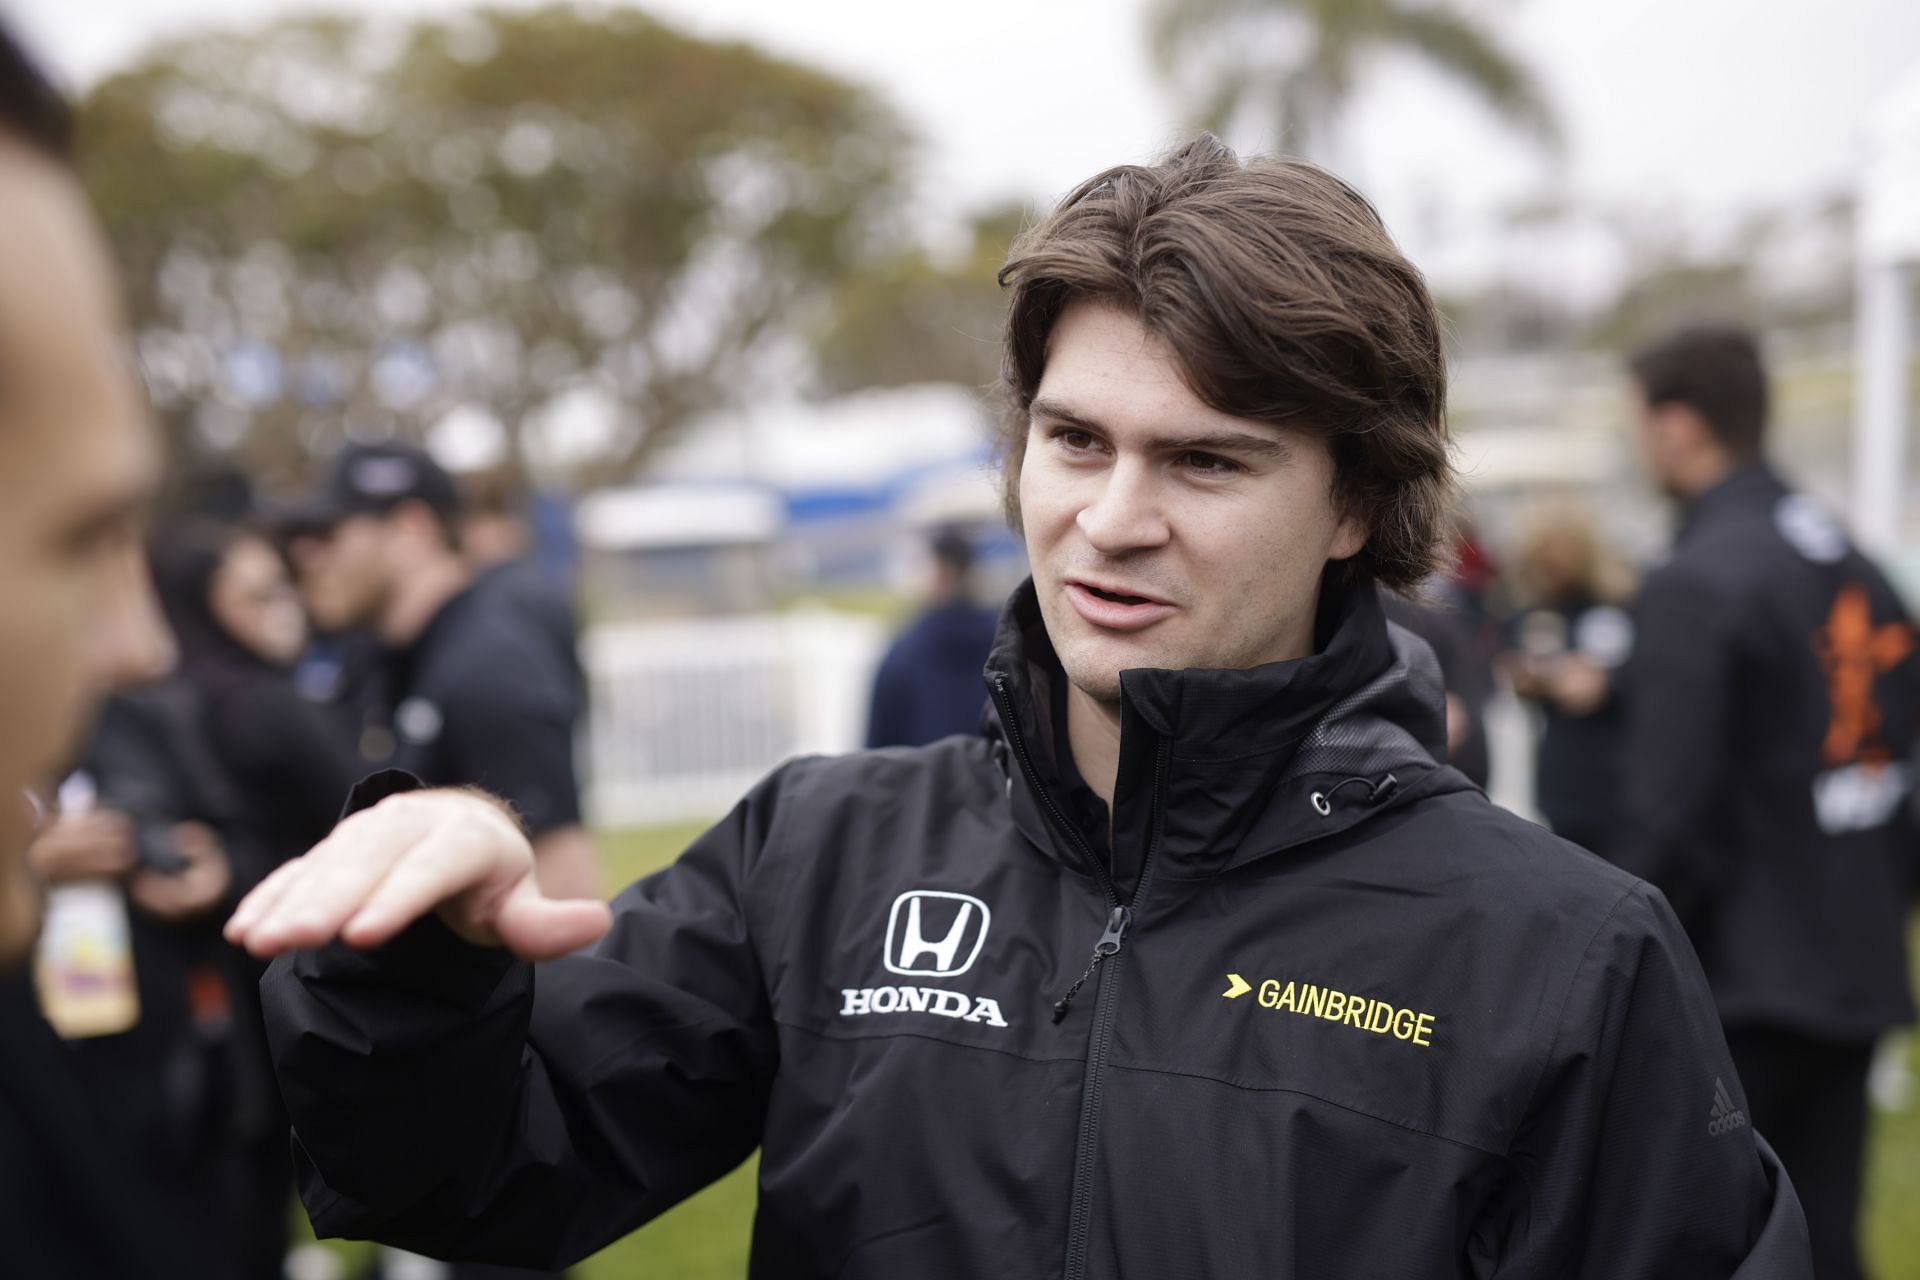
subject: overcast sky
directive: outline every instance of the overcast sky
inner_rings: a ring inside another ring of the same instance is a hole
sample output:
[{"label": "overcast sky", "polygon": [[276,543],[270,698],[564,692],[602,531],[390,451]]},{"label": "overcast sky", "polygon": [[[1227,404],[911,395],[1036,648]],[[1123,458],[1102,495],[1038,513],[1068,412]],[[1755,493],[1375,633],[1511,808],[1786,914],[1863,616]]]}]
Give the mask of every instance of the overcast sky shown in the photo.
[{"label": "overcast sky", "polygon": [[[1469,0],[1535,68],[1563,116],[1570,147],[1560,175],[1480,108],[1416,64],[1386,61],[1368,82],[1343,167],[1376,201],[1417,259],[1486,224],[1492,212],[1558,187],[1580,199],[1614,208],[1666,209],[1705,224],[1723,223],[1744,209],[1798,202],[1845,188],[1858,163],[1863,115],[1906,74],[1920,75],[1920,0]],[[970,207],[1010,194],[1045,201],[1106,164],[1151,156],[1179,137],[1178,113],[1148,65],[1140,36],[1141,0],[971,0],[947,5],[891,0],[651,0],[650,10],[702,33],[745,38],[876,84],[904,110],[930,144],[921,189],[929,212]],[[210,23],[252,23],[314,4],[266,0],[0,0],[69,83],[82,86],[132,59],[148,41]],[[327,8],[439,13],[461,6],[449,0],[336,0]]]}]

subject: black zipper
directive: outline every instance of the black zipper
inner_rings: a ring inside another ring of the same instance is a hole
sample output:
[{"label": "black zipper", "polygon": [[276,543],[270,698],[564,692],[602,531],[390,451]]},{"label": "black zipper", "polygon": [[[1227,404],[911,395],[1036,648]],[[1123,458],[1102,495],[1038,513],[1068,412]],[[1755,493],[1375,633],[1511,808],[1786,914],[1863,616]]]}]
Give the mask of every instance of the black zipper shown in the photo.
[{"label": "black zipper", "polygon": [[1055,1023],[1062,1021],[1074,995],[1104,961],[1105,965],[1089,1036],[1072,1186],[1069,1230],[1063,1275],[1066,1280],[1085,1280],[1100,1105],[1120,976],[1118,964],[1125,936],[1147,892],[1165,824],[1164,790],[1171,742],[1163,737],[1157,751],[1153,801],[1153,829],[1131,904],[1123,905],[1110,873],[1093,853],[1079,830],[1068,822],[1038,777],[1016,721],[1004,677],[994,677],[993,686],[1008,739],[1038,797],[1055,824],[1068,835],[1089,866],[1109,903],[1109,916],[1087,970],[1055,1007]]},{"label": "black zipper", "polygon": [[1007,690],[1005,676],[995,676],[992,685],[1009,741],[1023,769],[1050,818],[1059,829],[1067,835],[1103,892],[1110,908],[1119,908],[1121,904],[1116,886],[1106,866],[1095,854],[1078,828],[1072,824],[1058,807],[1051,794],[1040,782],[1013,712],[1011,697]]}]

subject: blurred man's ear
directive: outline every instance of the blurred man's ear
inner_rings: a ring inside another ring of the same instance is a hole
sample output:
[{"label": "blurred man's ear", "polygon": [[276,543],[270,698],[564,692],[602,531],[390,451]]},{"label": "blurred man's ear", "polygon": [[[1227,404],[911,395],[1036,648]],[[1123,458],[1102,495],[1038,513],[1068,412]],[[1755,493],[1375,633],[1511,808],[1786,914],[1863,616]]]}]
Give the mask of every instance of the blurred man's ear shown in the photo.
[{"label": "blurred man's ear", "polygon": [[1668,457],[1695,458],[1706,452],[1724,448],[1703,416],[1691,406],[1677,402],[1668,402],[1651,409],[1654,428],[1661,434]]},{"label": "blurred man's ear", "polygon": [[410,546],[423,546],[446,547],[448,543],[447,528],[440,515],[427,503],[414,499],[408,499],[397,504],[387,513],[385,520],[390,528],[402,531]]}]

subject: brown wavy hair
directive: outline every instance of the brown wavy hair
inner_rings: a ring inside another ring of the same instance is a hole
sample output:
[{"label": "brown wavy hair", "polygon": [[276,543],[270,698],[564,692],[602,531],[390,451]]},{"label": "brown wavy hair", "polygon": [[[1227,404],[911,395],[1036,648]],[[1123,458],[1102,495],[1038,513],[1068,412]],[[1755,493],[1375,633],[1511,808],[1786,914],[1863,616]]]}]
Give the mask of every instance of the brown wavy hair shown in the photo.
[{"label": "brown wavy hair", "polygon": [[1306,161],[1266,155],[1242,159],[1216,138],[1204,134],[1157,165],[1113,167],[1082,184],[1016,242],[998,280],[1012,290],[1003,351],[1001,445],[1004,508],[1011,526],[1019,530],[1018,488],[1030,408],[1043,374],[1053,325],[1070,304],[1087,299],[1120,306],[1169,344],[1195,396],[1228,415],[1291,426],[1327,439],[1336,465],[1335,496],[1345,510],[1367,520],[1370,538],[1351,564],[1388,588],[1406,590],[1441,567],[1456,489],[1444,410],[1446,375],[1439,316],[1419,271],[1399,252],[1370,203],[1342,180]]}]

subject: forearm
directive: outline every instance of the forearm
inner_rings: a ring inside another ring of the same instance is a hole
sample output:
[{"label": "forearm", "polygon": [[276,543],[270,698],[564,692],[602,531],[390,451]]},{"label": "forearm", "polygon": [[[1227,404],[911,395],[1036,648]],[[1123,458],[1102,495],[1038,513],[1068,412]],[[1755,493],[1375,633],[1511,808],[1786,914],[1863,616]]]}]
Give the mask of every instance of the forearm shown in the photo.
[{"label": "forearm", "polygon": [[274,961],[261,985],[270,1050],[296,1134],[312,1167],[303,1180],[309,1209],[322,1233],[391,1238],[431,1227],[438,1190],[484,1166],[517,1105],[532,990],[532,967],[499,950],[470,946],[429,916],[376,952],[355,952],[339,945],[287,954]]}]

